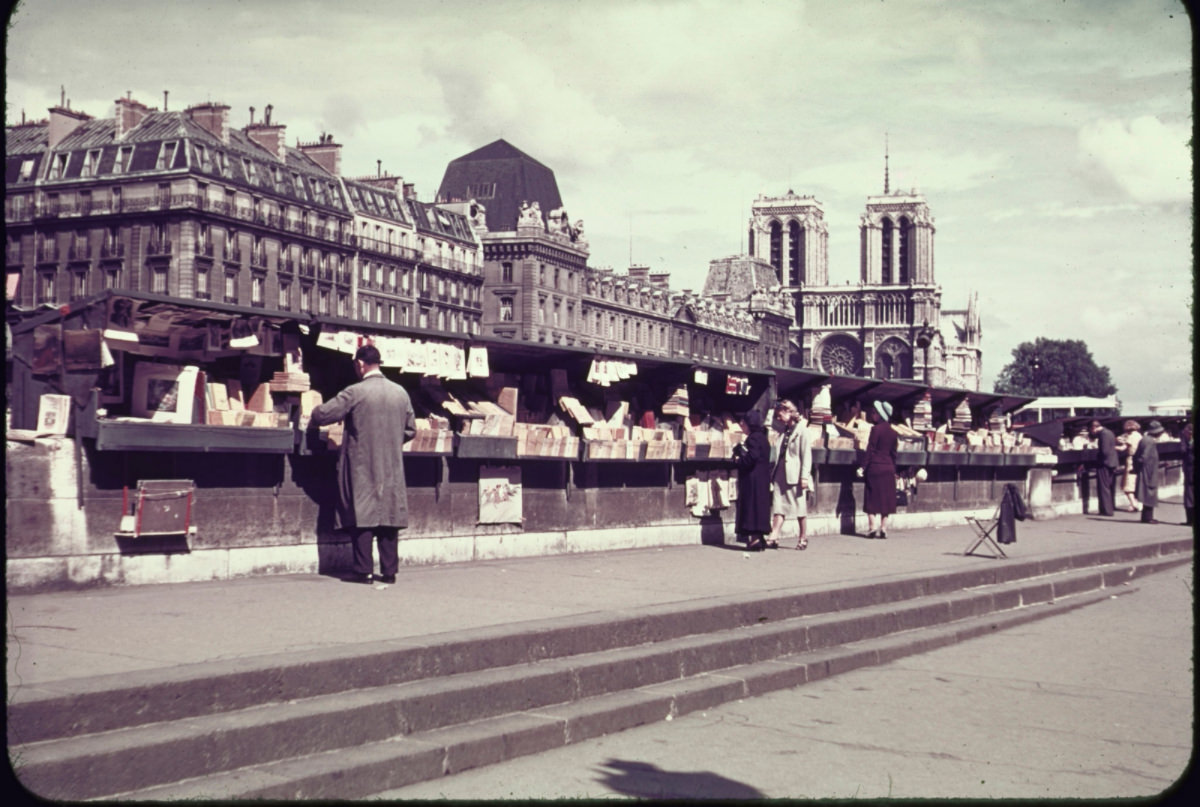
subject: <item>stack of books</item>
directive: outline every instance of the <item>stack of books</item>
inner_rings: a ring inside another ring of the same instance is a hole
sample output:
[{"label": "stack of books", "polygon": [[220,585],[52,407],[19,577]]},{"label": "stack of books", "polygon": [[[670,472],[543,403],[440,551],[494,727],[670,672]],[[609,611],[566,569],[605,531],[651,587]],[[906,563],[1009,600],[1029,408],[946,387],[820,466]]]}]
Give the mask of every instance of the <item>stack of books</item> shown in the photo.
[{"label": "stack of books", "polygon": [[295,371],[291,372],[275,372],[269,384],[270,392],[301,392],[309,390],[311,386],[309,374],[302,372]]}]

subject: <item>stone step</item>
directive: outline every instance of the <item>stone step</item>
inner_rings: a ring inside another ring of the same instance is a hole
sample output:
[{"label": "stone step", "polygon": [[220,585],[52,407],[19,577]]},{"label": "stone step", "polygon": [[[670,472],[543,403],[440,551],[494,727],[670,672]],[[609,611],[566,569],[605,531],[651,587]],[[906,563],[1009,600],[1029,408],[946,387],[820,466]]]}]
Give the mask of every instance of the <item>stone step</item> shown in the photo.
[{"label": "stone step", "polygon": [[446,727],[304,756],[244,767],[174,783],[113,795],[120,801],[203,799],[358,799],[437,778],[711,708],[727,702],[797,686],[870,665],[879,664],[1051,616],[1137,590],[1127,585],[1118,591],[1095,591],[998,614],[986,614],[887,636],[735,666],[669,681]]},{"label": "stone step", "polygon": [[[1142,562],[1076,569],[961,588],[981,578],[960,573],[888,581],[852,594],[853,588],[826,591],[826,606],[836,606],[839,593],[845,607],[794,615],[794,597],[774,596],[751,602],[691,604],[699,625],[734,624],[709,630],[684,629],[688,609],[666,608],[632,628],[631,620],[618,620],[617,641],[598,624],[552,654],[531,638],[556,634],[554,630],[527,630],[504,653],[488,638],[481,644],[494,652],[466,651],[468,638],[432,647],[458,647],[461,658],[420,675],[407,670],[402,681],[364,687],[348,684],[304,698],[268,697],[251,706],[9,746],[23,784],[42,797],[61,799],[105,797],[182,781],[237,776],[249,766],[287,767],[289,761],[373,746],[395,749],[397,740],[456,730],[483,720],[524,716],[534,737],[554,735],[555,728],[531,728],[559,719],[566,742],[593,735],[597,726],[627,727],[628,715],[592,719],[592,705],[625,696],[640,715],[642,698],[666,699],[677,710],[676,696],[652,692],[649,687],[689,684],[737,698],[738,684],[720,678],[703,682],[700,677],[778,659],[800,659],[805,675],[813,663],[826,663],[827,675],[846,665],[845,651],[856,643],[897,635],[905,647],[925,628],[962,623],[996,613],[1025,614],[1091,591],[1105,597],[1135,576],[1189,561],[1190,554],[1179,553]],[[878,660],[878,651],[854,650],[850,658],[861,656]],[[948,587],[948,577],[955,578],[958,591],[925,593]],[[790,680],[785,667],[776,674],[782,687]],[[212,686],[211,679],[199,678],[195,685]],[[454,666],[471,668],[465,672],[448,672]],[[819,662],[821,652],[835,655]]]},{"label": "stone step", "polygon": [[[373,687],[671,639],[799,616],[828,613],[869,605],[896,602],[1021,579],[1035,579],[1070,569],[1099,568],[1164,559],[1192,549],[1191,538],[1018,561],[1010,560],[952,572],[899,575],[895,578],[814,588],[762,592],[753,596],[707,598],[631,610],[577,615],[408,639],[184,665],[170,668],[56,681],[20,688],[7,705],[9,746],[235,710],[346,690]],[[1121,572],[1108,567],[1106,585],[1115,585]]]}]

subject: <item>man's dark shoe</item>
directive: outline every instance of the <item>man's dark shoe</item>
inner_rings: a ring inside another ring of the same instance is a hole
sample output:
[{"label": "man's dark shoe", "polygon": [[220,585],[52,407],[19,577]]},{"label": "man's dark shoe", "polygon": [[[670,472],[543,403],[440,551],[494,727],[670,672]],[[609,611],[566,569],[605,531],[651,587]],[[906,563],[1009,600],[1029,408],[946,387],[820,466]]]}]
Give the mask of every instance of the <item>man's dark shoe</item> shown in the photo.
[{"label": "man's dark shoe", "polygon": [[396,577],[393,573],[393,575],[383,575],[379,578],[380,582],[387,584],[394,584],[396,581]]},{"label": "man's dark shoe", "polygon": [[373,580],[371,575],[351,575],[342,579],[342,582],[365,584],[371,584]]}]

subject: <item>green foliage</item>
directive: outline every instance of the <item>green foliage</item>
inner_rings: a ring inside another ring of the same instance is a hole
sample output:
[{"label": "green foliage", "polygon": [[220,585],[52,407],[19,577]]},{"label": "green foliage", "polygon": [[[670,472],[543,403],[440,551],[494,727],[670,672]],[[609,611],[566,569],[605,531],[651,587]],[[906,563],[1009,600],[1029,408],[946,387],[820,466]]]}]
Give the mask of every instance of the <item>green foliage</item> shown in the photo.
[{"label": "green foliage", "polygon": [[1116,393],[1117,389],[1110,379],[1109,368],[1096,364],[1083,340],[1053,340],[1039,337],[1034,343],[1024,342],[1012,351],[1013,361],[999,372],[994,390],[999,393],[1034,396],[1080,396],[1105,397]]}]

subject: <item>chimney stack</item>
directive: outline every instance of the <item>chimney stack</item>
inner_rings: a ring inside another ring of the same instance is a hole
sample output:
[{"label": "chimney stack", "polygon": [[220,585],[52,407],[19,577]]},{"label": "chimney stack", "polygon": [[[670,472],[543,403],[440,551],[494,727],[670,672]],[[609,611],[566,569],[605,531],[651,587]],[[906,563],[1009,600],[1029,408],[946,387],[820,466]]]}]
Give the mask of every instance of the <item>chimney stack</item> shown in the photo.
[{"label": "chimney stack", "polygon": [[286,153],[286,127],[282,125],[271,125],[271,118],[273,105],[267,104],[264,109],[263,121],[259,123],[253,122],[254,108],[251,108],[251,123],[243,129],[248,137],[271,154],[276,159],[283,163]]},{"label": "chimney stack", "polygon": [[115,100],[114,116],[116,120],[116,129],[115,136],[117,140],[121,140],[125,135],[139,124],[149,112],[149,108],[131,98],[131,93],[127,92],[126,98],[119,98]]},{"label": "chimney stack", "polygon": [[298,148],[303,153],[328,172],[336,176],[340,176],[341,160],[341,144],[335,143],[332,135],[323,133],[316,143],[299,143]]},{"label": "chimney stack", "polygon": [[669,289],[670,272],[657,272],[649,274],[649,280],[650,284],[653,288],[667,290]]},{"label": "chimney stack", "polygon": [[218,103],[204,103],[187,108],[186,113],[194,122],[223,142],[228,143],[228,120],[229,106]]},{"label": "chimney stack", "polygon": [[50,115],[49,119],[48,148],[53,149],[64,139],[86,120],[90,120],[91,116],[81,112],[71,110],[67,107],[61,105],[49,109]]}]

